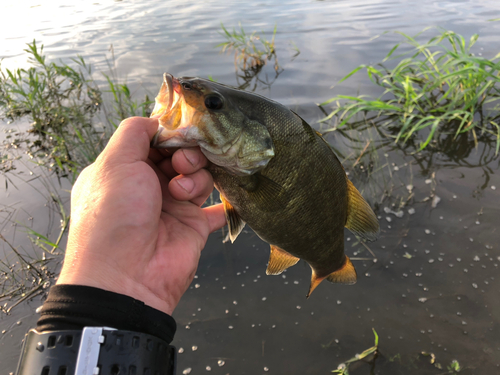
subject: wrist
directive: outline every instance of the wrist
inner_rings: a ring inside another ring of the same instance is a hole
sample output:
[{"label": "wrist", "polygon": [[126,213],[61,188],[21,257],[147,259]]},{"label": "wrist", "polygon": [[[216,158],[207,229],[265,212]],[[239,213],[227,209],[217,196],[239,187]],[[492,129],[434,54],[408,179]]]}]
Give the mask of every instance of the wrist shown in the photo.
[{"label": "wrist", "polygon": [[86,326],[104,326],[133,331],[142,332],[154,335],[170,343],[173,339],[176,329],[175,320],[170,316],[145,304],[141,301],[128,296],[93,287],[77,285],[56,285],[50,289],[48,296],[41,309],[41,316],[37,323],[37,330],[41,332],[65,329],[82,329]]},{"label": "wrist", "polygon": [[92,287],[130,297],[166,314],[171,315],[176,305],[174,301],[166,300],[161,299],[149,290],[144,285],[136,283],[127,276],[117,275],[113,272],[109,270],[106,272],[82,272],[77,270],[69,272],[63,272],[62,271],[55,285],[68,285]]}]

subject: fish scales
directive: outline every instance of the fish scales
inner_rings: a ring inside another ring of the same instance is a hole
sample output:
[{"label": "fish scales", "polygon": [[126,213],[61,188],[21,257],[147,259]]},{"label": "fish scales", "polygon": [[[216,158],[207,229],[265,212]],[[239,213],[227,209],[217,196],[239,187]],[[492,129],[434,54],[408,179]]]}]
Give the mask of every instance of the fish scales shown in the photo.
[{"label": "fish scales", "polygon": [[356,273],[349,259],[344,253],[344,226],[366,239],[373,240],[378,236],[379,226],[373,211],[348,179],[340,162],[327,142],[299,116],[281,104],[264,97],[198,78],[174,78],[166,73],[153,114],[160,116],[160,128],[152,143],[154,147],[189,147],[198,146],[212,163],[208,168],[221,195],[228,221],[230,239],[234,241],[246,222],[264,241],[272,245],[267,274],[279,274],[302,258],[312,267],[312,277],[308,296],[324,278],[332,282],[351,283],[356,282]]},{"label": "fish scales", "polygon": [[[310,128],[304,127],[301,120],[290,111],[288,116],[282,116],[278,125],[268,127],[275,146],[275,156],[263,171],[257,172],[275,182],[283,188],[280,195],[266,199],[255,199],[255,192],[240,188],[252,182],[258,185],[258,176],[254,175],[241,177],[230,174],[222,168],[214,165],[209,168],[217,188],[233,206],[241,217],[264,241],[277,246],[295,256],[305,260],[317,270],[319,275],[325,276],[338,269],[343,263],[344,228],[346,221],[347,210],[345,173],[339,161],[328,145]],[[272,109],[268,108],[262,111],[266,113]]]}]

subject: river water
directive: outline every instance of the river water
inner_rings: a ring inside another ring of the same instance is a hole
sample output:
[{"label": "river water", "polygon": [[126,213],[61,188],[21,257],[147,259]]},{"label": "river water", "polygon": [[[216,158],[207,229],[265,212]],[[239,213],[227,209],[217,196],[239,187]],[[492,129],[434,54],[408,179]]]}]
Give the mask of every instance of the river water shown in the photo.
[{"label": "river water", "polygon": [[[329,134],[328,141],[338,150],[354,182],[377,209],[382,231],[378,241],[368,245],[378,260],[373,263],[371,254],[348,233],[345,252],[353,259],[359,277],[356,286],[322,284],[307,301],[305,297],[310,281],[310,268],[301,262],[281,276],[265,276],[269,247],[247,228],[234,244],[222,244],[223,233],[212,234],[202,256],[196,278],[174,313],[179,326],[174,343],[179,349],[178,373],[248,374],[326,374],[345,361],[373,345],[372,327],[378,332],[380,354],[374,365],[361,362],[351,365],[352,374],[444,374],[452,360],[457,359],[466,374],[496,374],[500,372],[500,256],[497,226],[500,214],[498,159],[486,144],[461,152],[414,154],[388,145],[376,152],[379,168],[368,174],[353,167],[352,146],[340,133]],[[500,18],[500,4],[496,1],[259,1],[255,2],[115,1],[27,1],[0,5],[2,15],[0,55],[3,68],[26,67],[25,44],[34,40],[44,45],[48,60],[61,59],[66,62],[80,54],[93,66],[97,82],[105,82],[100,72],[107,72],[111,44],[114,54],[114,65],[119,76],[125,77],[136,95],[156,94],[165,70],[177,76],[210,76],[219,82],[237,86],[244,82],[236,76],[233,54],[221,54],[215,46],[225,40],[220,33],[221,22],[231,30],[240,23],[247,32],[257,31],[270,39],[277,24],[275,44],[282,72],[276,79],[272,63],[265,67],[259,78],[272,84],[249,85],[257,92],[285,104],[315,126],[322,115],[316,104],[338,94],[380,94],[362,73],[337,85],[338,81],[358,65],[379,62],[402,36],[383,32],[399,30],[411,36],[432,25],[452,30],[468,39],[475,33],[481,35],[473,53],[491,58],[499,52],[500,23],[488,20]],[[57,232],[57,219],[47,201],[46,182],[29,178],[33,165],[18,165],[19,176],[3,176],[10,183],[2,194],[2,234],[17,246],[32,249],[16,222],[23,223],[45,233]],[[37,299],[16,307],[10,315],[0,316],[0,375],[14,372],[23,334],[37,321],[36,308],[42,303]],[[47,178],[67,204],[69,184]],[[399,202],[407,200],[411,191],[414,195],[399,216]],[[427,40],[437,32],[428,29],[420,40]],[[435,363],[421,352],[435,355]]]}]

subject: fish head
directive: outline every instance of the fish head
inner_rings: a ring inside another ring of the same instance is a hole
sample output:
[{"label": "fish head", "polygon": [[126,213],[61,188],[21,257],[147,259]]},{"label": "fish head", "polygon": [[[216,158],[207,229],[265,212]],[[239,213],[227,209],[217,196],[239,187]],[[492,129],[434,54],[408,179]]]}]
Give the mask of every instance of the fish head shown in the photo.
[{"label": "fish head", "polygon": [[263,121],[252,115],[252,99],[255,99],[255,95],[204,79],[188,77],[174,78],[171,74],[165,73],[164,80],[159,93],[151,117],[158,117],[160,126],[151,143],[151,147],[158,148],[199,147],[206,157],[213,163],[224,168],[235,175],[247,175],[252,174],[266,167],[268,163],[274,155],[274,145],[268,130]]}]

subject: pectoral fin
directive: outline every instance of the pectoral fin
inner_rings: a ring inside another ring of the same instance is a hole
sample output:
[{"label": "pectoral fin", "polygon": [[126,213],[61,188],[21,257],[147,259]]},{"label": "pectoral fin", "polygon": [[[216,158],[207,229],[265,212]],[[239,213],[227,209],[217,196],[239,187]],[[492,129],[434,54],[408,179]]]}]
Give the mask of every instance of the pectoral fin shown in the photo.
[{"label": "pectoral fin", "polygon": [[[232,205],[221,195],[221,200],[223,204],[224,208],[225,215],[228,226],[228,236],[232,243],[234,242],[237,237],[241,232],[245,225],[245,222],[241,218]],[[223,241],[227,243],[227,238]]]},{"label": "pectoral fin", "polygon": [[286,192],[284,188],[278,183],[268,177],[263,175],[260,173],[256,173],[249,178],[242,181],[240,186],[247,191],[253,201],[258,202],[259,205],[263,210],[274,211],[281,209],[287,203]]},{"label": "pectoral fin", "polygon": [[310,287],[309,291],[306,297],[307,299],[317,286],[325,279],[331,282],[351,285],[356,283],[357,279],[357,275],[355,269],[350,260],[346,255],[344,264],[341,268],[334,272],[326,276],[320,277],[317,274],[314,268],[311,267],[312,271],[312,275]]},{"label": "pectoral fin", "polygon": [[270,256],[268,266],[266,270],[266,275],[278,275],[288,268],[296,264],[300,259],[292,255],[278,247],[271,245]]},{"label": "pectoral fin", "polygon": [[275,200],[279,198],[283,193],[283,189],[281,185],[269,178],[257,172],[256,176],[258,183],[257,188],[253,191],[251,193],[260,199],[266,200]]},{"label": "pectoral fin", "polygon": [[349,179],[346,177],[347,183],[348,206],[347,215],[347,220],[345,226],[347,228],[353,233],[369,241],[373,241],[377,239],[380,231],[379,224],[377,219],[372,209]]}]

